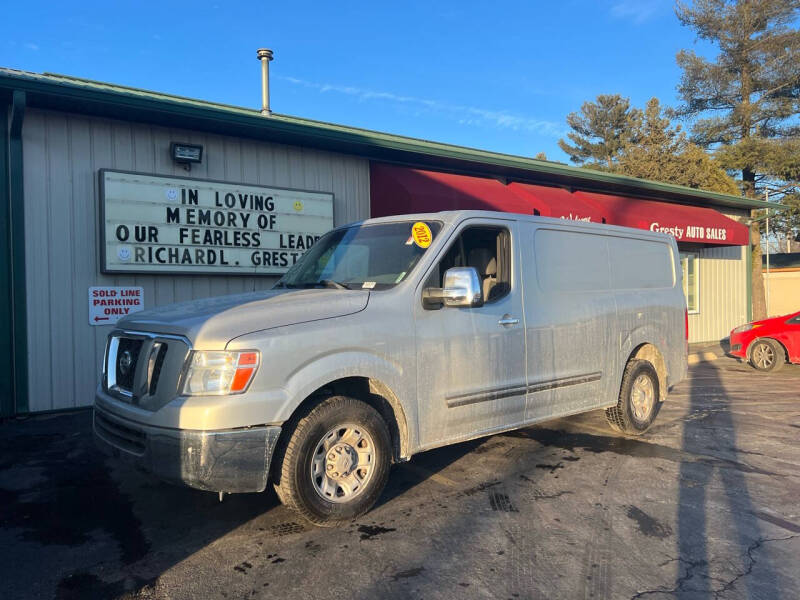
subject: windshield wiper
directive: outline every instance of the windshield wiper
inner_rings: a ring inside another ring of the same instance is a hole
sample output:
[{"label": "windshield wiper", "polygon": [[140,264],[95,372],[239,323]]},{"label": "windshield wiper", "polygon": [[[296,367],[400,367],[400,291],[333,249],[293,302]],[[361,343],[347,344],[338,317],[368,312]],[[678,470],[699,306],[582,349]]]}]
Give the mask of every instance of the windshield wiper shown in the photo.
[{"label": "windshield wiper", "polygon": [[351,289],[347,285],[330,279],[322,279],[317,282],[317,285],[322,285],[325,287],[336,289]]},{"label": "windshield wiper", "polygon": [[316,282],[306,282],[295,284],[291,284],[280,282],[273,287],[283,287],[289,289],[304,289],[317,288],[321,287],[335,289],[351,289],[348,285],[329,279],[323,279]]}]

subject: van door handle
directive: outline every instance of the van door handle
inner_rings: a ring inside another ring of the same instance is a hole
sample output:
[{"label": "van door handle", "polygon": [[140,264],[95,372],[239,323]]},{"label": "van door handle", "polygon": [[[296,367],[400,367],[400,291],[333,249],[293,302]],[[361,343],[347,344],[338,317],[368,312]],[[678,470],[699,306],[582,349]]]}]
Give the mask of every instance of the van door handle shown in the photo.
[{"label": "van door handle", "polygon": [[497,322],[503,326],[509,326],[516,325],[520,322],[518,318],[514,318],[509,315],[505,315]]}]

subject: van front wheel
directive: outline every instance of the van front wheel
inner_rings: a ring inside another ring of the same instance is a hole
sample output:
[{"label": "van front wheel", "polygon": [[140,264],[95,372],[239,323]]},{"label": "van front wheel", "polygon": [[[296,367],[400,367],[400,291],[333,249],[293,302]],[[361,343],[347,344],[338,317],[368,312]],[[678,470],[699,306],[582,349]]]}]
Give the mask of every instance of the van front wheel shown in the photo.
[{"label": "van front wheel", "polygon": [[332,526],[351,520],[367,512],[374,504],[385,487],[391,464],[391,446],[389,433],[385,421],[374,408],[356,399],[344,396],[333,396],[324,400],[298,421],[283,450],[276,490],[282,502],[297,511],[308,520],[317,525]]},{"label": "van front wheel", "polygon": [[660,408],[660,393],[658,376],[652,364],[645,360],[631,360],[627,364],[623,375],[619,398],[616,406],[606,409],[606,418],[613,429],[626,434],[639,435],[645,432],[652,424]]}]

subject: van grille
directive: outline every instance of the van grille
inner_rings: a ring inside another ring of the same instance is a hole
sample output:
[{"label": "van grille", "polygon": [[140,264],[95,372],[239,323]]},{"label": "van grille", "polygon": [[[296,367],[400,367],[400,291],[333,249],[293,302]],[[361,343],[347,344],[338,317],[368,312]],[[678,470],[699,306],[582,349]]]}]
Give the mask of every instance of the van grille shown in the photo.
[{"label": "van grille", "polygon": [[179,392],[180,377],[191,350],[188,340],[180,336],[121,331],[112,334],[109,338],[106,351],[105,377],[103,382],[105,391],[118,399],[149,410],[157,410],[177,396]]},{"label": "van grille", "polygon": [[134,379],[138,362],[144,340],[127,338],[119,338],[119,343],[114,367],[116,372],[116,384],[119,389],[125,391],[132,392],[134,383]]},{"label": "van grille", "polygon": [[156,393],[161,372],[168,349],[168,344],[161,342],[156,342],[150,352],[150,356],[148,359],[148,394],[152,395]]}]

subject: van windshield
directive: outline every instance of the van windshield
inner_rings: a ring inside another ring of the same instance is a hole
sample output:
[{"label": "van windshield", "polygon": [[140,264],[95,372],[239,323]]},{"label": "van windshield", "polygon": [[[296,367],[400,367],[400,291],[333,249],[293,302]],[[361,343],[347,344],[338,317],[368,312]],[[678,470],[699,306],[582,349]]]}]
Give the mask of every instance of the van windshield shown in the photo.
[{"label": "van windshield", "polygon": [[415,222],[409,221],[391,223],[356,226],[331,231],[318,240],[281,279],[275,287],[300,288],[327,287],[353,289],[388,289],[404,280],[418,262],[441,229],[441,222]]}]

